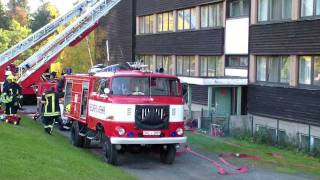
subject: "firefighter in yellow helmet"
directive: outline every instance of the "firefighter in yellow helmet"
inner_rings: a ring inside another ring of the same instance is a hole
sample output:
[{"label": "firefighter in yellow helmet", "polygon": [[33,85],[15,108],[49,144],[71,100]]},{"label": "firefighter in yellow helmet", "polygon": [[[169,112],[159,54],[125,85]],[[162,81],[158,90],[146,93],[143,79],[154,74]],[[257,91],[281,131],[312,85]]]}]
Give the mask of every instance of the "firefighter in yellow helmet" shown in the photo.
[{"label": "firefighter in yellow helmet", "polygon": [[16,83],[16,79],[13,75],[9,75],[7,78],[8,84],[9,82],[8,86],[4,89],[4,94],[3,92],[2,99],[3,103],[5,103],[6,107],[6,114],[9,115],[13,115],[15,116],[19,107],[19,102],[21,98],[21,87]]}]

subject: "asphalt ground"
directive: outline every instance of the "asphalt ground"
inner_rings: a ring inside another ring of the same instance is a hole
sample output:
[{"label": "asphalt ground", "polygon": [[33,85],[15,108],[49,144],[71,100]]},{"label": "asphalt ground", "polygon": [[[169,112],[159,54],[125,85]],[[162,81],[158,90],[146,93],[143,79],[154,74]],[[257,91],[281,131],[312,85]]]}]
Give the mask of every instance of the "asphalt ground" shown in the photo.
[{"label": "asphalt ground", "polygon": [[[276,172],[276,171],[269,168],[257,166],[252,161],[254,160],[232,159],[227,158],[226,160],[239,167],[244,165],[249,167],[249,172],[242,174],[220,175],[215,167],[212,163],[189,153],[182,153],[177,155],[174,164],[170,165],[162,164],[160,161],[159,155],[151,152],[145,152],[137,153],[128,152],[119,155],[119,167],[130,174],[142,180],[175,180],[179,179],[188,180],[202,180],[223,179],[230,180],[228,179],[237,180],[293,180],[316,179],[311,176],[300,174],[289,174]],[[194,151],[217,162],[224,167],[230,172],[237,172],[230,168],[229,168],[219,160],[218,154],[206,153],[197,149]],[[92,145],[89,149],[90,152],[96,155],[103,160],[104,159],[102,150],[97,143],[93,142]],[[57,133],[61,134],[67,138],[70,138],[70,131],[60,131],[55,127],[53,135]],[[35,107],[27,107],[28,111],[32,111]]]}]

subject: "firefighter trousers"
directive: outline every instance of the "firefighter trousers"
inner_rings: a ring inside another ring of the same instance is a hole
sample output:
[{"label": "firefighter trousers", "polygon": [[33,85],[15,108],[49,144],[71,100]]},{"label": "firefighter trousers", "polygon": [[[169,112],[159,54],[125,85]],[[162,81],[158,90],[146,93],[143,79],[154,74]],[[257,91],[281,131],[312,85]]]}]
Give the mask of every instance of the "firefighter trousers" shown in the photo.
[{"label": "firefighter trousers", "polygon": [[60,116],[44,116],[43,119],[44,127],[44,131],[49,134],[52,134],[52,130],[53,130],[54,123],[58,121],[58,117]]},{"label": "firefighter trousers", "polygon": [[18,107],[13,104],[15,103],[11,102],[10,103],[6,103],[5,106],[6,108],[5,113],[8,115],[17,114]]}]

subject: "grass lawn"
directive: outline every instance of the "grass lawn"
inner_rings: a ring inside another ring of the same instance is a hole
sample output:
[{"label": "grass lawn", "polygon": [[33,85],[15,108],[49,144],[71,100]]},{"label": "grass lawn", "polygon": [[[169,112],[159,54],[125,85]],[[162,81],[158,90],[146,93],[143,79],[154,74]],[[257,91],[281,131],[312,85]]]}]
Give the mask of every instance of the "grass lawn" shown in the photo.
[{"label": "grass lawn", "polygon": [[86,150],[73,147],[67,139],[55,132],[52,136],[45,134],[40,124],[26,117],[23,117],[21,126],[16,126],[0,122],[0,179],[3,180],[54,180],[62,179],[75,180],[92,180],[97,179],[101,180],[110,179],[136,179],[118,168],[110,166],[97,157]]},{"label": "grass lawn", "polygon": [[[240,153],[244,153],[248,154],[255,155],[261,158],[261,161],[256,161],[258,165],[268,166],[276,169],[277,171],[287,173],[305,173],[314,175],[320,178],[320,159],[307,156],[303,154],[290,151],[282,150],[278,148],[270,146],[250,143],[245,141],[241,141],[230,138],[214,138],[204,135],[196,133],[187,132],[188,140],[192,147],[198,148],[204,150],[208,152],[221,153],[227,152]],[[270,155],[272,153],[280,155],[277,157]]]}]

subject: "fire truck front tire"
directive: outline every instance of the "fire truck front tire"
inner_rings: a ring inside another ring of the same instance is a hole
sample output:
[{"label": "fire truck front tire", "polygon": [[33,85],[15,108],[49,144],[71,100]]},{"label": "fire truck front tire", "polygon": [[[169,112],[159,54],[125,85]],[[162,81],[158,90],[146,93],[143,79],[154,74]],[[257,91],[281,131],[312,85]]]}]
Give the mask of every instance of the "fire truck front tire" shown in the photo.
[{"label": "fire truck front tire", "polygon": [[104,136],[103,135],[102,141],[103,149],[105,160],[107,163],[113,165],[117,165],[118,163],[118,155],[117,150],[115,146],[116,145],[111,144],[111,142],[109,138]]},{"label": "fire truck front tire", "polygon": [[79,135],[80,128],[79,127],[79,123],[77,121],[73,121],[71,129],[71,142],[74,146],[79,147],[83,147],[84,142],[84,138],[83,137]]},{"label": "fire truck front tire", "polygon": [[164,147],[161,148],[160,153],[160,159],[162,163],[169,164],[173,164],[174,160],[175,160],[176,150],[176,146],[173,144],[168,144],[170,145],[166,145],[166,148]]}]

